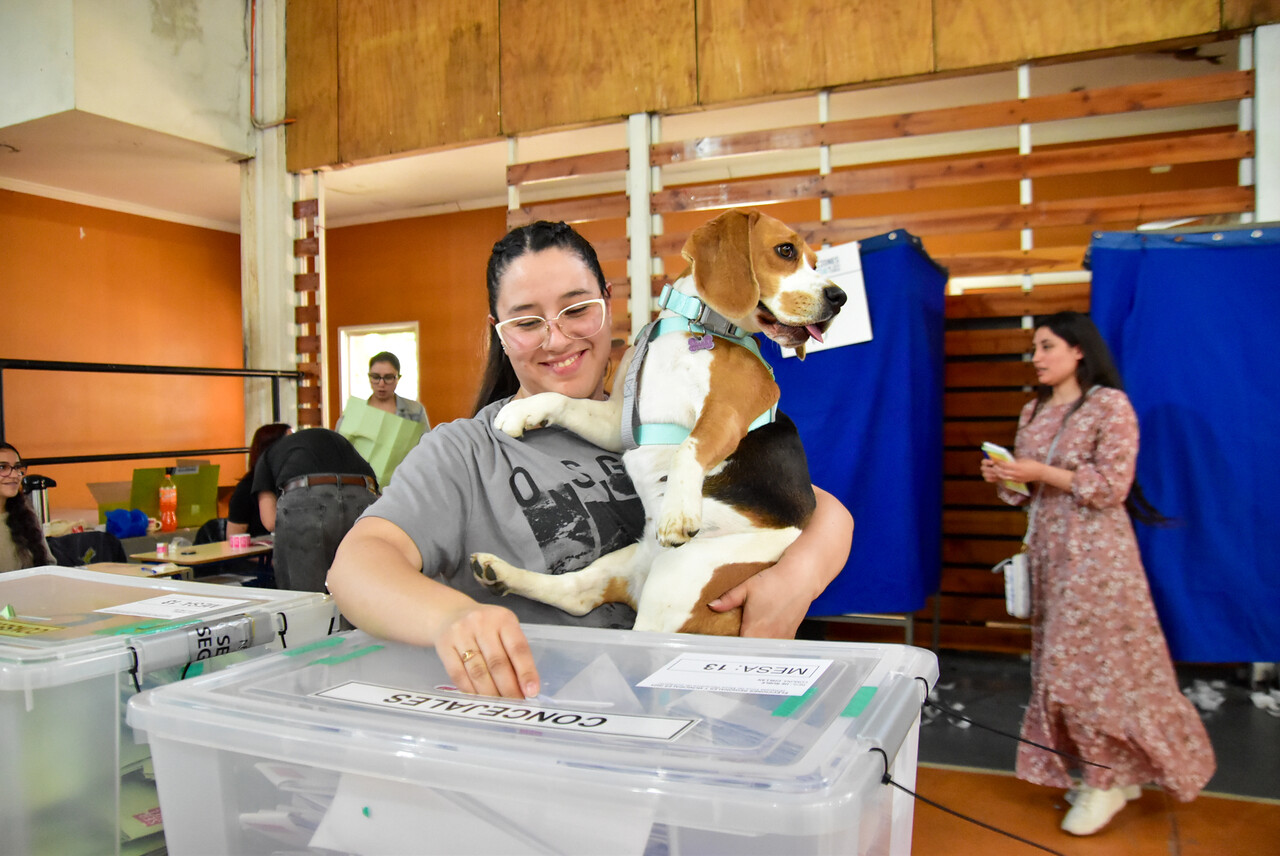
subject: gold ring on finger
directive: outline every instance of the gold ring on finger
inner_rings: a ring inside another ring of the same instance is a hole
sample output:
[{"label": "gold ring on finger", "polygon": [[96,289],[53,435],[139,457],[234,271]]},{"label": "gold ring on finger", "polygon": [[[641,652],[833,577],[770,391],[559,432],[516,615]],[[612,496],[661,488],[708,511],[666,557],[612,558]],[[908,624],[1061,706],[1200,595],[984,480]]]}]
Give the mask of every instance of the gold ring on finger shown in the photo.
[{"label": "gold ring on finger", "polygon": [[460,655],[462,664],[465,664],[473,657],[477,656],[478,652],[473,649],[468,649]]}]

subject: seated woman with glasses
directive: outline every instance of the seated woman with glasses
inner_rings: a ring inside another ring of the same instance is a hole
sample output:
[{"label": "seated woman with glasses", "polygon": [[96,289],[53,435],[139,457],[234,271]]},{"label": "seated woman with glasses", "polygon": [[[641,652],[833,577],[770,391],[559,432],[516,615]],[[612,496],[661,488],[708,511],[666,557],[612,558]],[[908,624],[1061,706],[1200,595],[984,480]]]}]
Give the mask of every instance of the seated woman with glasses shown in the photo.
[{"label": "seated woman with glasses", "polygon": [[[639,539],[644,530],[644,509],[618,454],[601,448],[560,427],[546,427],[515,439],[493,427],[494,416],[507,401],[550,390],[577,398],[604,399],[613,339],[608,285],[592,246],[565,223],[538,222],[515,229],[493,247],[487,270],[489,342],[488,360],[474,417],[443,424],[424,437],[400,465],[382,497],[362,515],[340,546],[326,583],[346,618],[374,636],[434,647],[451,680],[461,691],[514,698],[537,696],[540,678],[519,622],[631,628],[636,614],[625,604],[606,604],[580,617],[525,598],[502,599],[476,583],[468,561],[472,552],[495,552],[526,568],[558,573],[576,570]],[[709,604],[719,612],[743,606],[743,636],[793,638],[811,603],[844,566],[851,542],[853,519],[837,499],[815,487],[817,507],[808,526],[777,563]]]},{"label": "seated woman with glasses", "polygon": [[[416,401],[399,396],[395,391],[400,377],[400,363],[397,356],[387,350],[374,355],[370,360],[368,378],[372,392],[367,401],[371,406],[400,417],[422,424],[430,430],[427,414],[422,404]],[[339,430],[342,422],[341,416],[335,426],[335,430]]]},{"label": "seated woman with glasses", "polygon": [[0,572],[54,564],[39,519],[22,491],[22,481],[27,469],[15,447],[7,443],[0,442],[0,560]]}]

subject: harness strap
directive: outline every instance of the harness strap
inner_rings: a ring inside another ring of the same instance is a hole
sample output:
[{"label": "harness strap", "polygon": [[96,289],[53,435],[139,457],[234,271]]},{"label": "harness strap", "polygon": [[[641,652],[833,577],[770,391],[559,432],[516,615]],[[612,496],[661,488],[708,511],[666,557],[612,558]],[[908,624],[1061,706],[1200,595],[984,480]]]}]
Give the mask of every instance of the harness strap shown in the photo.
[{"label": "harness strap", "polygon": [[[689,332],[701,336],[707,333],[746,348],[765,364],[772,378],[773,369],[764,359],[754,338],[703,303],[699,298],[676,291],[669,285],[664,285],[659,301],[659,307],[675,313],[678,317],[666,316],[650,323],[637,335],[634,351],[623,386],[623,423],[621,427],[622,446],[624,451],[644,445],[679,445],[689,436],[690,430],[684,426],[672,423],[640,423],[637,401],[640,368],[645,358],[649,344],[655,337],[676,332]],[[750,431],[774,421],[775,408],[771,407],[757,417],[749,427]]]}]

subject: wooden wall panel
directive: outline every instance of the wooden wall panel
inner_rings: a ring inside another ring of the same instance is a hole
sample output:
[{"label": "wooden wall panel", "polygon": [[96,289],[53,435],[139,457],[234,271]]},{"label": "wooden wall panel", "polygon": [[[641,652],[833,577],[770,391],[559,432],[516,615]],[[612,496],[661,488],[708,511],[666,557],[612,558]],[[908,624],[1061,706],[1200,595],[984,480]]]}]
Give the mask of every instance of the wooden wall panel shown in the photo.
[{"label": "wooden wall panel", "polygon": [[433,0],[429,4],[410,0],[339,0],[338,21],[340,35],[338,105],[340,158],[349,162],[499,136],[498,0]]},{"label": "wooden wall panel", "polygon": [[992,66],[1039,57],[1051,57],[1165,40],[1215,32],[1219,27],[1219,0],[1145,0],[1141,2],[1118,2],[1111,0],[938,0],[934,5],[937,47],[936,71]]},{"label": "wooden wall panel", "polygon": [[933,71],[931,0],[904,0],[889,4],[867,0],[792,0],[786,3],[749,0],[699,0],[697,7],[698,97],[703,105],[866,81],[923,74]]},{"label": "wooden wall panel", "polygon": [[1227,29],[1247,28],[1272,22],[1280,21],[1280,0],[1222,0],[1222,26]]},{"label": "wooden wall panel", "polygon": [[338,120],[338,47],[337,0],[288,0],[286,7],[286,114],[295,121],[286,128],[287,168],[291,173],[332,164],[339,161]]},{"label": "wooden wall panel", "polygon": [[599,2],[595,0],[503,0],[501,7],[502,131],[509,135],[558,126],[622,117],[638,112],[675,110],[696,104],[696,46],[694,40],[694,0],[628,0],[624,2]]}]

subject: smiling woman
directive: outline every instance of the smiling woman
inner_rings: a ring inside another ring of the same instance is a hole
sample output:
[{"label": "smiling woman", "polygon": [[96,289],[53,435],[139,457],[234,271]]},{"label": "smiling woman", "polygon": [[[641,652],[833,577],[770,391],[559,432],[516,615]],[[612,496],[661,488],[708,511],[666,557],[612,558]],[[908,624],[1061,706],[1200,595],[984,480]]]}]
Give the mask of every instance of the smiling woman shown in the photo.
[{"label": "smiling woman", "polygon": [[52,563],[40,522],[22,491],[22,479],[27,469],[15,447],[7,443],[0,443],[0,544],[0,572],[39,566]]}]

